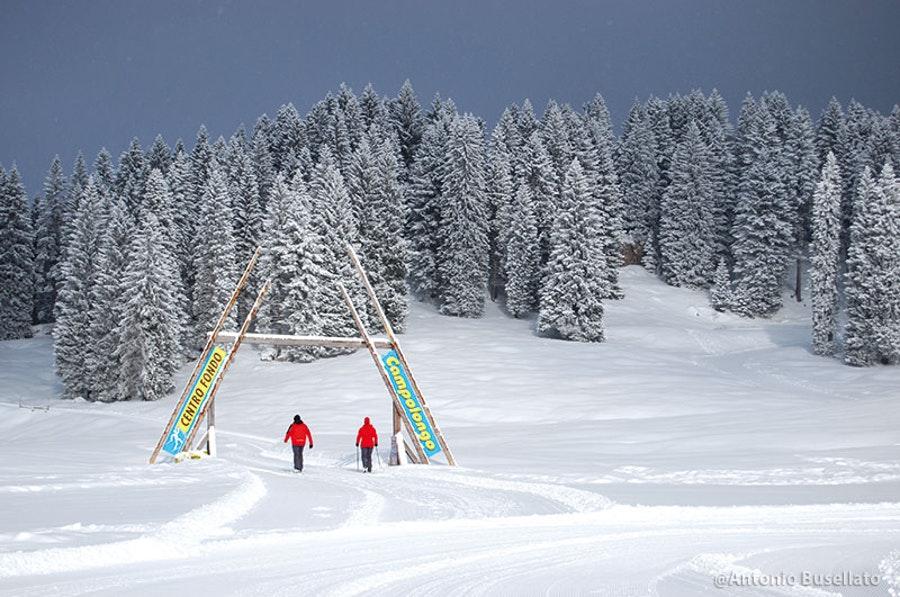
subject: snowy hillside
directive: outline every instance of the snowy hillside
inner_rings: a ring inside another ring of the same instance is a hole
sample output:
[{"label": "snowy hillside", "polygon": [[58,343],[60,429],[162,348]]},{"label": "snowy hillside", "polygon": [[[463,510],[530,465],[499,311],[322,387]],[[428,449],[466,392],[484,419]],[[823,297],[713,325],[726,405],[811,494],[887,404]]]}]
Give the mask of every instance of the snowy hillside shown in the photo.
[{"label": "snowy hillside", "polygon": [[[152,466],[145,464],[177,396],[153,403],[101,404],[58,400],[50,337],[0,342],[0,593],[9,595],[238,594],[479,594],[712,595],[743,594],[878,595],[900,586],[900,369],[857,369],[810,353],[808,307],[789,303],[773,320],[748,320],[710,310],[705,294],[666,286],[638,267],[621,270],[626,299],[606,302],[606,343],[584,344],[536,338],[532,321],[511,319],[491,303],[482,321],[442,317],[422,304],[413,304],[403,346],[461,466],[377,467],[373,476],[357,474],[353,439],[365,415],[387,436],[390,402],[366,353],[303,364],[261,362],[252,347],[243,348],[217,399],[220,458]],[[809,590],[716,588],[722,576],[755,571],[765,574],[835,573],[884,574],[880,587]],[[305,472],[294,475],[282,436],[294,413],[301,413],[316,439]]]}]

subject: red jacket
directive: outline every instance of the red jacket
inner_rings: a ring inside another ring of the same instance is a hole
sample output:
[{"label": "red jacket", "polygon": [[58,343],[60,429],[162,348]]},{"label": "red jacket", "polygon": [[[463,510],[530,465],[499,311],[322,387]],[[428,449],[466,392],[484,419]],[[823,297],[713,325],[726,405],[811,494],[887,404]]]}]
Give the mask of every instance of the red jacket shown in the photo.
[{"label": "red jacket", "polygon": [[292,423],[285,434],[284,442],[287,442],[290,437],[293,446],[304,446],[308,440],[310,447],[313,447],[313,439],[309,429],[305,423]]},{"label": "red jacket", "polygon": [[372,448],[378,446],[378,438],[376,430],[370,423],[370,419],[366,416],[363,426],[361,426],[358,432],[356,440],[356,445],[365,448]]}]

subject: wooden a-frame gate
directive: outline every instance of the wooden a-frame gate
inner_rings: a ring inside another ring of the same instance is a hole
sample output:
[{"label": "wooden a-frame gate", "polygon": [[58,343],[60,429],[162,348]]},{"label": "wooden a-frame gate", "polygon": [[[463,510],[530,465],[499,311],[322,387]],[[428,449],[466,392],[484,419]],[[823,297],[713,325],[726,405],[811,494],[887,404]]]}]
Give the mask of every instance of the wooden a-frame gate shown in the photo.
[{"label": "wooden a-frame gate", "polygon": [[[254,252],[216,324],[210,333],[196,365],[150,458],[150,464],[155,463],[162,451],[175,455],[191,451],[193,446],[205,447],[205,451],[213,457],[216,453],[215,418],[215,400],[218,389],[242,342],[279,346],[317,346],[339,348],[367,348],[391,398],[393,427],[390,464],[396,465],[406,462],[428,464],[441,452],[449,465],[457,464],[448,445],[429,408],[391,325],[353,248],[347,244],[347,253],[386,334],[386,338],[375,338],[367,332],[357,309],[343,285],[339,283],[340,291],[360,336],[353,337],[303,336],[247,333],[271,285],[271,281],[266,281],[261,288],[249,312],[237,332],[225,332],[223,328],[259,259],[260,248]],[[205,418],[208,428],[195,444],[196,435]],[[219,344],[232,344],[227,353]],[[404,428],[411,442],[403,441]],[[388,349],[388,353],[381,357],[379,349]]]}]

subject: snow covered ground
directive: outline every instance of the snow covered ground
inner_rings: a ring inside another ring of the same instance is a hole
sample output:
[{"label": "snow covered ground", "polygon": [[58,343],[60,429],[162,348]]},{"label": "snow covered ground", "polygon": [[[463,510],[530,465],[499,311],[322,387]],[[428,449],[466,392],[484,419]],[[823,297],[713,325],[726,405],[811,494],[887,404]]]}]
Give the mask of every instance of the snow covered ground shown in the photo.
[{"label": "snow covered ground", "polygon": [[[900,585],[900,368],[853,369],[810,353],[807,308],[791,303],[772,321],[751,321],[713,312],[699,292],[669,288],[636,267],[622,270],[627,299],[607,305],[607,343],[584,345],[538,338],[528,330],[533,322],[509,319],[491,304],[483,321],[439,317],[427,306],[414,305],[404,347],[461,467],[377,468],[372,476],[356,473],[354,432],[366,415],[387,435],[390,402],[366,352],[306,365],[262,362],[245,346],[217,398],[221,458],[151,466],[145,463],[178,396],[157,403],[91,404],[58,400],[49,337],[0,343],[0,593],[12,595],[309,594],[738,595],[886,595]],[[734,587],[755,570],[772,582],[803,574],[881,574],[879,587]],[[310,424],[316,443],[303,474],[290,472],[290,451],[280,440],[295,412]]]}]

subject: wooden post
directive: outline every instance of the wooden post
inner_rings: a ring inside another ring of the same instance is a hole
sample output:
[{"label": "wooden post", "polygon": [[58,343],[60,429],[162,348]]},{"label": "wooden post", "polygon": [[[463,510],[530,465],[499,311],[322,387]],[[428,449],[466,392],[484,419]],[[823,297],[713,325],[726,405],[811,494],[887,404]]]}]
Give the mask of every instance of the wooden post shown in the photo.
[{"label": "wooden post", "polygon": [[259,309],[265,296],[270,288],[271,280],[265,282],[259,292],[253,305],[245,318],[238,335],[234,343],[229,351],[226,359],[222,366],[222,369],[210,391],[209,397],[201,410],[198,414],[198,424],[194,426],[185,443],[186,447],[192,445],[193,440],[204,418],[211,407],[213,407],[217,391],[222,381],[242,342],[244,336],[249,328]]},{"label": "wooden post", "polygon": [[[355,307],[345,287],[339,281],[338,285],[356,326],[365,341],[370,354],[375,364],[392,399],[395,420],[402,408],[399,398],[392,383],[388,377],[377,351],[369,336]],[[424,464],[428,464],[428,460],[419,442],[415,441],[413,444],[419,461]],[[406,417],[400,417],[412,439],[416,436],[411,424]]]},{"label": "wooden post", "polygon": [[398,356],[420,401],[423,411],[428,419],[446,456],[449,465],[455,466],[456,462],[442,433],[433,416],[422,392],[418,385],[390,323],[383,310],[365,271],[362,266],[357,255],[351,245],[347,244],[346,249],[362,282],[380,320],[387,336]]},{"label": "wooden post", "polygon": [[183,407],[188,398],[188,392],[199,372],[208,354],[225,324],[229,314],[249,280],[250,274],[254,267],[260,254],[260,248],[257,247],[238,282],[231,296],[208,339],[191,375],[188,380],[165,429],[151,455],[149,463],[154,464],[166,440],[178,413]]}]

